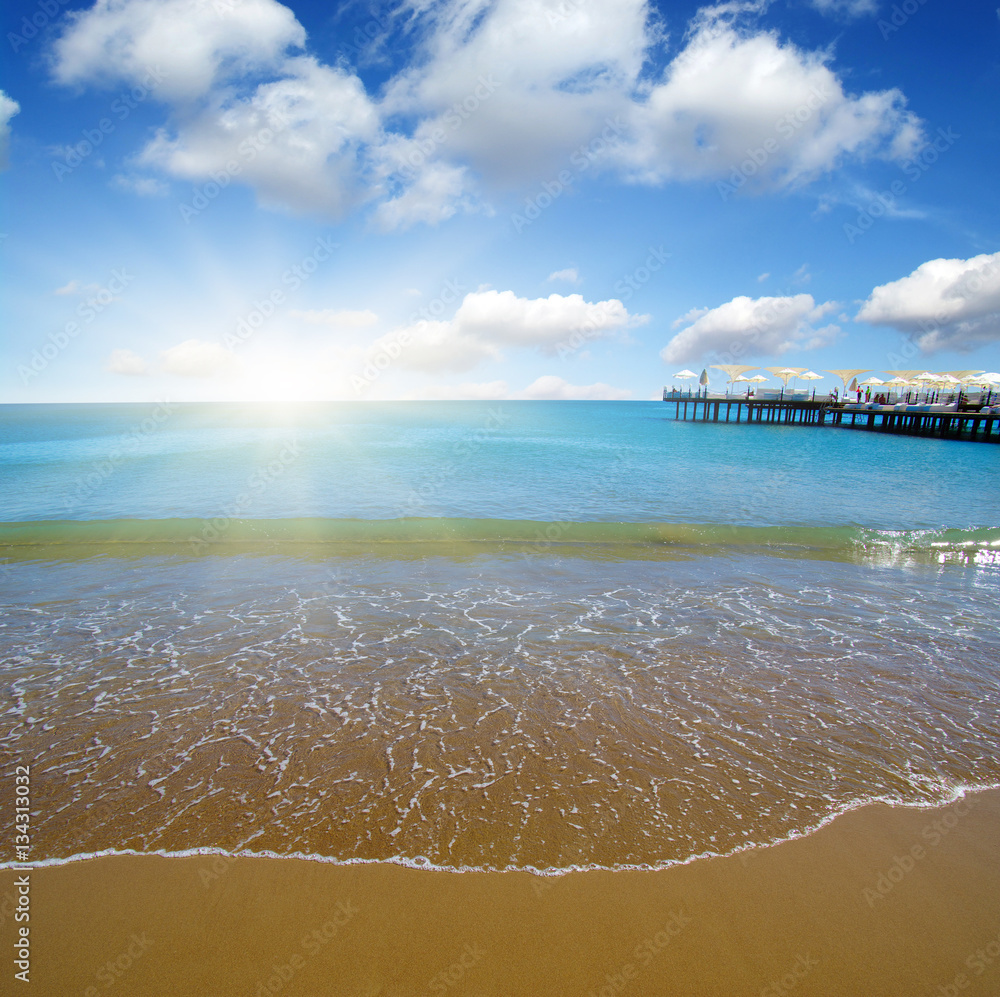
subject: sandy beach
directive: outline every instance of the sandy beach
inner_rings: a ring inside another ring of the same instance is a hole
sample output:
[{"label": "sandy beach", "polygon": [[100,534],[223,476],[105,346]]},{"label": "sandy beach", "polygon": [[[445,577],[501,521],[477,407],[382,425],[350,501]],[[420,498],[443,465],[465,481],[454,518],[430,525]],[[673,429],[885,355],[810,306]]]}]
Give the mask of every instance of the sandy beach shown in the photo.
[{"label": "sandy beach", "polygon": [[[42,995],[248,995],[406,994],[535,995],[701,994],[988,995],[1000,991],[1000,791],[988,791],[935,810],[868,806],[843,815],[812,835],[767,848],[657,871],[579,872],[548,879],[525,873],[449,873],[378,864],[354,866],[261,858],[111,856],[30,871],[30,992]],[[3,946],[10,953],[17,928],[11,912],[20,870],[2,872]]]}]

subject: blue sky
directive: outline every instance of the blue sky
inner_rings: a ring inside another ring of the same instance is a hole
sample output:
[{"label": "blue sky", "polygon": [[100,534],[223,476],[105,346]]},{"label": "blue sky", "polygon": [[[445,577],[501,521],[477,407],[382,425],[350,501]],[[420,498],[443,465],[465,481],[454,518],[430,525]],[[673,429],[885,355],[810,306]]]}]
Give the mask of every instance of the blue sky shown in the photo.
[{"label": "blue sky", "polygon": [[1000,114],[1000,9],[978,1],[798,0],[705,5],[614,0],[438,0],[284,6],[271,0],[104,0],[92,5],[43,0],[5,7],[0,107],[4,332],[0,349],[0,401],[655,397],[676,371],[719,363],[796,367],[997,371],[1000,367]]}]

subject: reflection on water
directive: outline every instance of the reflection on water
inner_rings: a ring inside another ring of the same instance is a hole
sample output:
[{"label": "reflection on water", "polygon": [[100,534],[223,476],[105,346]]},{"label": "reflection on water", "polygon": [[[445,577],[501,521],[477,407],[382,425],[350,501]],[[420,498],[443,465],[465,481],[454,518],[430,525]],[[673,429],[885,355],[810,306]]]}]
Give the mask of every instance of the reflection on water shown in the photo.
[{"label": "reflection on water", "polygon": [[659,864],[795,834],[853,803],[874,797],[913,802],[946,799],[957,787],[1000,783],[998,576],[993,568],[896,568],[739,554],[670,561],[565,556],[552,551],[402,558],[305,550],[302,555],[151,556],[11,563],[3,578],[6,711],[0,729],[6,749],[32,761],[40,817],[34,828],[35,857],[58,857],[110,848],[180,850],[205,847],[482,867]]}]

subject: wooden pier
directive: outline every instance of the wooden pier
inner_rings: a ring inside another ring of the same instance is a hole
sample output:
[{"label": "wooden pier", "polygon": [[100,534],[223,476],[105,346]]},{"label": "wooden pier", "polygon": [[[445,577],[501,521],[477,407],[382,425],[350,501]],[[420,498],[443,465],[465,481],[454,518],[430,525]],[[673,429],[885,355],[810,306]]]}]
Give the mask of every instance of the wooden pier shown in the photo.
[{"label": "wooden pier", "polygon": [[1000,415],[994,410],[958,409],[953,405],[891,405],[836,403],[826,400],[748,399],[744,397],[693,397],[664,393],[664,401],[675,406],[675,418],[686,421],[724,422],[839,427],[897,434],[1000,443]]}]

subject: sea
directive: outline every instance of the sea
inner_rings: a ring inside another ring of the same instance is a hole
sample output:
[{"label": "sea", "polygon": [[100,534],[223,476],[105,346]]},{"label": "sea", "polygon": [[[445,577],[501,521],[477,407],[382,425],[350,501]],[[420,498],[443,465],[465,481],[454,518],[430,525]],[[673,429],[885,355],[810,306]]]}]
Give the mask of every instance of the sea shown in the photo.
[{"label": "sea", "polygon": [[[874,801],[930,807],[1000,783],[1000,446],[825,427],[679,422],[664,402],[495,402],[0,405],[0,744],[6,773],[27,765],[31,775],[31,862],[48,864],[113,853],[276,855],[343,863],[386,862],[457,871],[658,868],[804,836],[846,810]],[[13,865],[13,808],[3,808],[0,861]]]}]

